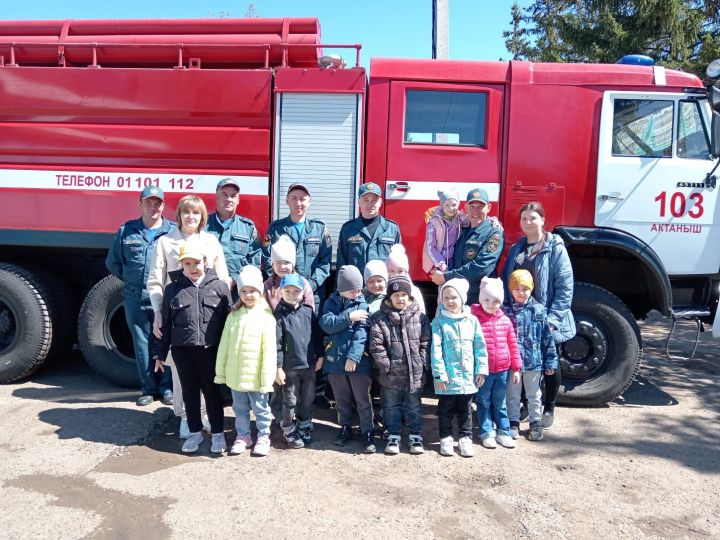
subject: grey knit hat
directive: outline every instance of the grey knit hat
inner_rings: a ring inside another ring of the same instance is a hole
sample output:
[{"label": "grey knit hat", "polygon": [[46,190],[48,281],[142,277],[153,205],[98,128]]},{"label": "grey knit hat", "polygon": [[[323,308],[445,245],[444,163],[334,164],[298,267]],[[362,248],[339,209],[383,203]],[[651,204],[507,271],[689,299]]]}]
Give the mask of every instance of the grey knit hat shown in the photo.
[{"label": "grey knit hat", "polygon": [[337,288],[338,292],[347,292],[356,289],[362,289],[363,285],[363,278],[358,268],[352,265],[343,265],[339,270],[337,274]]}]

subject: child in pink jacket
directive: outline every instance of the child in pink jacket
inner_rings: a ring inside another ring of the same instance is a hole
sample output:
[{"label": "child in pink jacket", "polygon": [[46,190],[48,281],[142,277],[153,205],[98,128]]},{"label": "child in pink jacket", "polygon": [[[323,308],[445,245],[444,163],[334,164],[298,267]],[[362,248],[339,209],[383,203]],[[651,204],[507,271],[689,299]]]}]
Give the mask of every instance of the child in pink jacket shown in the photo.
[{"label": "child in pink jacket", "polygon": [[510,319],[504,313],[501,308],[504,296],[503,280],[484,277],[480,283],[479,304],[471,305],[471,311],[480,321],[486,344],[488,356],[489,373],[477,395],[477,416],[481,440],[484,448],[496,448],[498,444],[507,448],[515,448],[515,442],[511,435],[506,399],[507,384],[511,381],[513,385],[520,382],[521,358],[514,328]]}]

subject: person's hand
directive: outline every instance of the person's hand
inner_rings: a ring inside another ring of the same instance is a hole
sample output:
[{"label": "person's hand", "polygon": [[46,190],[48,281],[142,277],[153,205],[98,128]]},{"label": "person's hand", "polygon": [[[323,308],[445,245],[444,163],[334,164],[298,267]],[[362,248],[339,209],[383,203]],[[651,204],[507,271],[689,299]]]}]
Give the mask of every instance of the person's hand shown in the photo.
[{"label": "person's hand", "polygon": [[433,283],[438,286],[442,285],[445,283],[445,279],[443,273],[437,270],[436,270],[432,272],[431,276],[430,276]]},{"label": "person's hand", "polygon": [[159,372],[163,373],[165,368],[164,364],[161,360],[157,359],[155,361],[155,365],[154,372]]},{"label": "person's hand", "polygon": [[548,369],[550,370],[545,370],[545,375],[550,376],[554,374],[555,372],[555,370],[553,369]]},{"label": "person's hand", "polygon": [[368,318],[369,314],[366,310],[356,310],[349,313],[349,320],[352,322],[364,321]]},{"label": "person's hand", "polygon": [[349,372],[353,372],[356,370],[357,364],[357,363],[353,361],[354,360],[347,359],[345,365],[345,371]]},{"label": "person's hand", "polygon": [[485,378],[485,376],[483,375],[477,375],[476,374],[475,379],[476,386],[480,387],[484,384]]},{"label": "person's hand", "polygon": [[549,326],[552,332],[555,332],[557,330],[555,326],[556,325],[550,324],[549,325]]},{"label": "person's hand", "polygon": [[448,389],[448,384],[447,382],[439,381],[436,383],[437,385],[438,390],[443,391],[447,391]]},{"label": "person's hand", "polygon": [[512,376],[511,380],[512,384],[519,384],[520,382],[521,377],[520,376],[520,372],[516,371],[514,371],[513,373],[512,371]]},{"label": "person's hand", "polygon": [[286,380],[286,376],[285,373],[282,368],[277,368],[275,382],[279,385],[284,385]]},{"label": "person's hand", "polygon": [[324,361],[324,357],[319,357],[316,361],[315,367],[315,371],[319,371],[322,369]]},{"label": "person's hand", "polygon": [[161,329],[162,323],[162,316],[161,312],[154,312],[153,327],[152,332],[156,338],[161,339],[162,337],[162,333]]}]

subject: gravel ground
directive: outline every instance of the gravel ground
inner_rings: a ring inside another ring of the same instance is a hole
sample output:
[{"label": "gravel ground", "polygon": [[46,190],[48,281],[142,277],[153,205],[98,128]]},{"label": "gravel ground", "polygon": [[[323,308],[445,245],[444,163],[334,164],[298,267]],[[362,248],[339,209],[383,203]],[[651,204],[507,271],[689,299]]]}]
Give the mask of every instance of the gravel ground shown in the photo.
[{"label": "gravel ground", "polygon": [[[424,398],[426,454],[411,457],[404,446],[401,456],[362,455],[356,443],[341,450],[332,444],[335,431],[333,411],[318,411],[314,445],[304,450],[286,450],[273,432],[273,448],[268,458],[210,456],[208,439],[197,456],[182,456],[171,409],[157,404],[140,409],[133,404],[136,394],[111,386],[93,374],[76,355],[61,366],[49,366],[24,384],[0,386],[0,538],[193,538],[236,535],[263,538],[388,538],[477,538],[501,534],[513,537],[592,537],[673,538],[718,537],[720,488],[718,345],[703,333],[696,360],[666,360],[663,341],[669,329],[666,321],[644,323],[645,359],[640,375],[625,396],[600,409],[559,408],[556,423],[541,443],[520,439],[517,449],[486,450],[477,445],[474,459],[439,456],[434,399]],[[683,323],[674,347],[688,353],[692,346],[692,323]],[[226,409],[227,438],[232,440],[232,410]]]}]

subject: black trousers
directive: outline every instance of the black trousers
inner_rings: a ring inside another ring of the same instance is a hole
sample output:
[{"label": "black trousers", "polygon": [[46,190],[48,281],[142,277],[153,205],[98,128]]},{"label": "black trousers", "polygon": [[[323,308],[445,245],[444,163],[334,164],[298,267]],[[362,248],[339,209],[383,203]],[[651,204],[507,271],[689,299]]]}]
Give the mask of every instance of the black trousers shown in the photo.
[{"label": "black trousers", "polygon": [[543,375],[544,381],[544,394],[543,399],[544,411],[553,412],[555,407],[555,403],[561,384],[561,372],[559,368],[551,375]]},{"label": "black trousers", "polygon": [[217,348],[212,346],[208,348],[192,346],[190,347],[172,347],[172,355],[182,387],[184,404],[190,432],[198,432],[202,430],[200,393],[205,397],[206,409],[213,434],[224,432],[224,415],[222,398],[218,384],[214,383]]},{"label": "black trousers", "polygon": [[472,436],[472,424],[471,403],[476,394],[463,394],[459,395],[439,395],[437,412],[439,423],[439,435],[441,439],[453,435],[453,420],[457,417],[458,431],[458,437],[465,437]]}]

